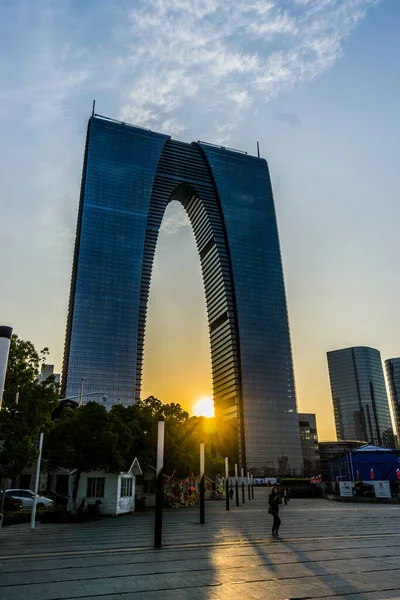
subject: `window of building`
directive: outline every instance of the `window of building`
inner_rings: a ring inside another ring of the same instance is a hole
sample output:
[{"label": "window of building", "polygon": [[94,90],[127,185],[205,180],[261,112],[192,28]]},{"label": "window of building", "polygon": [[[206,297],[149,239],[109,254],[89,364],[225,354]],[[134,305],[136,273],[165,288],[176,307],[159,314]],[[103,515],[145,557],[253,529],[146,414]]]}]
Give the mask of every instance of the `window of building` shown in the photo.
[{"label": "window of building", "polygon": [[87,498],[97,498],[104,497],[105,481],[105,477],[88,477],[87,482]]},{"label": "window of building", "polygon": [[130,497],[132,496],[133,486],[133,479],[131,478],[122,477],[121,480],[121,491],[120,496],[123,497]]}]

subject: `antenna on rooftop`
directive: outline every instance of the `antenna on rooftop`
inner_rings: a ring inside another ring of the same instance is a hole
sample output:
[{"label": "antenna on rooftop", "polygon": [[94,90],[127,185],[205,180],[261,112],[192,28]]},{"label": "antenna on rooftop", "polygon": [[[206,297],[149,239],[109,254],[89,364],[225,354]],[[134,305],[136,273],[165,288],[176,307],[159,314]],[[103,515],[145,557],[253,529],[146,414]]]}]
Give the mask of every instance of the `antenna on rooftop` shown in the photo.
[{"label": "antenna on rooftop", "polygon": [[94,117],[95,113],[95,100],[93,100],[92,111],[92,117]]},{"label": "antenna on rooftop", "polygon": [[257,140],[257,153],[259,159],[260,157],[260,150],[259,143]]}]

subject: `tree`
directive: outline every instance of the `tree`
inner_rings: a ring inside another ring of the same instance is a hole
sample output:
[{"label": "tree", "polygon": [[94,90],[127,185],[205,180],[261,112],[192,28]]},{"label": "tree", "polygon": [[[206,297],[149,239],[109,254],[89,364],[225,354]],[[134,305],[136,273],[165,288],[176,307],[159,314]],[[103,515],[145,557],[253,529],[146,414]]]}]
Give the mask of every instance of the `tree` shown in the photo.
[{"label": "tree", "polygon": [[45,441],[44,456],[46,470],[55,470],[61,467],[69,469],[76,469],[75,483],[72,493],[72,500],[74,512],[76,512],[76,502],[81,473],[99,470],[110,472],[118,472],[127,466],[126,457],[131,451],[133,443],[133,438],[129,426],[123,422],[118,414],[106,412],[105,407],[94,402],[89,402],[84,406],[76,410],[69,408],[64,410]]},{"label": "tree", "polygon": [[0,439],[2,443],[0,454],[0,472],[3,478],[17,478],[25,468],[32,466],[37,456],[38,452],[35,446],[41,431],[46,432],[51,428],[51,415],[58,402],[58,387],[53,377],[40,384],[37,380],[41,363],[43,363],[48,352],[47,348],[38,353],[31,342],[19,339],[17,335],[13,335],[11,341],[6,376],[2,410],[0,414]]}]

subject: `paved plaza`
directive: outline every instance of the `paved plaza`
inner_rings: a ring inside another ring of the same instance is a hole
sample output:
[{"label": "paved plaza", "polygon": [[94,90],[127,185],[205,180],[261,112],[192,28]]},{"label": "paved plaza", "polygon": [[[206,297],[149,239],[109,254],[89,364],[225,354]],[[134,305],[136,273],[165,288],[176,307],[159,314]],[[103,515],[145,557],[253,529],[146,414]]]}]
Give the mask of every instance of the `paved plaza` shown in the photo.
[{"label": "paved plaza", "polygon": [[38,525],[35,531],[30,531],[27,524],[4,528],[0,537],[0,600],[94,600],[219,600],[335,598],[368,599],[400,598],[400,505],[346,504],[321,500],[293,500],[281,510],[283,542],[273,541],[270,536],[271,517],[267,513],[267,490],[255,488],[255,500],[226,513],[224,502],[206,502],[206,525],[199,525],[199,507],[164,511],[164,547],[158,551],[152,548],[154,516],[151,511],[79,525]]}]

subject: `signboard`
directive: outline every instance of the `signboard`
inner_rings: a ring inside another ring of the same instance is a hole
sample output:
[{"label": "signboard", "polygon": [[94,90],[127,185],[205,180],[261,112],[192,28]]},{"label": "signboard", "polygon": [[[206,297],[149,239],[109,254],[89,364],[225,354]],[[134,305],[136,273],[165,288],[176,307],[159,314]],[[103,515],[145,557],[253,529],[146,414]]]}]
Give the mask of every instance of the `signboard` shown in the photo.
[{"label": "signboard", "polygon": [[374,481],[373,483],[375,490],[375,494],[376,498],[391,498],[391,494],[390,485],[389,481]]},{"label": "signboard", "polygon": [[339,482],[340,490],[340,496],[343,497],[353,497],[353,483],[351,482],[341,481]]}]

